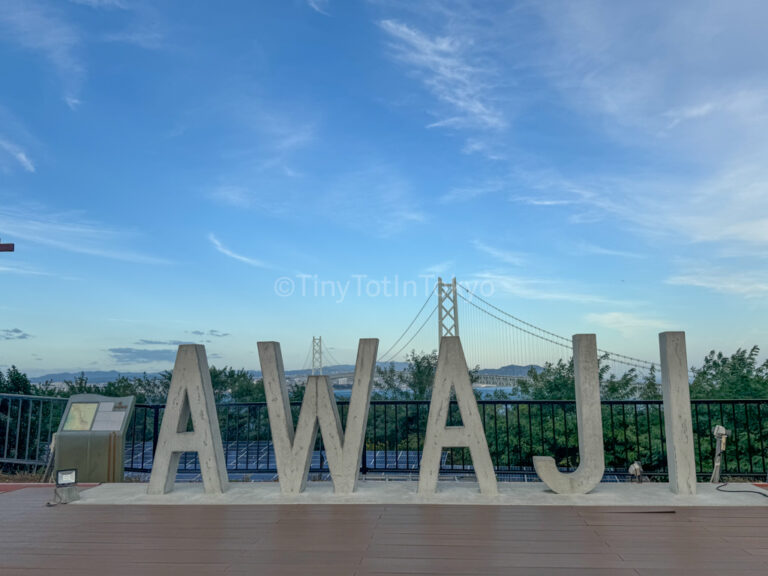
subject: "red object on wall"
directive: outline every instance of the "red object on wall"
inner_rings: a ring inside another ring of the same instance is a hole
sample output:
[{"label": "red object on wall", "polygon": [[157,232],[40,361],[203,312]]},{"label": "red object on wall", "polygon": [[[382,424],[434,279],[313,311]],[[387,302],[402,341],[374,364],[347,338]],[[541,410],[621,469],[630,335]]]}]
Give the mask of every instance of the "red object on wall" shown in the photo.
[{"label": "red object on wall", "polygon": [[12,243],[7,243],[5,244],[0,244],[0,252],[14,252],[16,246]]}]

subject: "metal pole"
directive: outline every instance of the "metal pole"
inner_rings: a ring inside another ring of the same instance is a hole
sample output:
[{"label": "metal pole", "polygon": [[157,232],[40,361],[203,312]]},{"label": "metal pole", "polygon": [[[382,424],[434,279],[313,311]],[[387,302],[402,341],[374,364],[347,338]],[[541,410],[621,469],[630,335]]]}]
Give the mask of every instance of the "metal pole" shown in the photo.
[{"label": "metal pole", "polygon": [[15,250],[15,244],[11,243],[0,243],[0,252],[14,252]]}]

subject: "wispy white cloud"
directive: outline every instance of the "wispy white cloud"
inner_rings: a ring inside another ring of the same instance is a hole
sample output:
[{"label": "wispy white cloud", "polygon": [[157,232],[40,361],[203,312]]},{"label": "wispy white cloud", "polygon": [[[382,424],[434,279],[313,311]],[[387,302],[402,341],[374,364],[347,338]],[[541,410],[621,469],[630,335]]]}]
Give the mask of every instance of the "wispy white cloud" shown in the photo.
[{"label": "wispy white cloud", "polygon": [[[222,159],[229,167],[209,195],[213,199],[232,206],[253,208],[276,214],[282,214],[292,209],[295,204],[285,183],[286,178],[301,179],[303,175],[301,168],[296,166],[296,158],[317,139],[317,128],[315,122],[308,120],[306,110],[291,109],[288,105],[271,107],[264,103],[243,100],[242,94],[250,92],[251,88],[238,85],[227,91],[235,94],[225,107],[236,125],[236,131],[245,137],[247,145],[224,148],[221,152]],[[278,187],[281,193],[273,192]]]},{"label": "wispy white cloud", "polygon": [[297,222],[315,222],[320,217],[336,226],[356,230],[376,237],[388,237],[406,230],[427,220],[428,216],[413,193],[409,181],[401,176],[396,168],[384,163],[367,163],[360,169],[342,173],[330,182],[319,185],[309,196],[304,187],[279,178],[273,174],[261,175],[257,186],[222,185],[215,188],[208,194],[218,202],[238,208],[252,210],[271,217]]},{"label": "wispy white cloud", "polygon": [[35,166],[24,150],[15,144],[0,137],[0,149],[4,151],[14,159],[22,168],[28,172],[33,173],[35,172]]},{"label": "wispy white cloud", "polygon": [[503,136],[499,136],[486,131],[481,137],[471,137],[466,139],[464,145],[461,150],[462,154],[471,155],[478,154],[489,160],[497,162],[509,160],[509,154],[504,150],[506,146],[504,142]]},{"label": "wispy white cloud", "polygon": [[328,10],[329,4],[329,0],[307,0],[308,6],[318,13],[328,16],[329,15]]},{"label": "wispy white cloud", "polygon": [[[525,57],[561,91],[566,101],[576,109],[598,113],[611,121],[602,127],[615,130],[614,136],[636,139],[639,133],[660,145],[658,137],[666,138],[673,127],[676,144],[716,153],[734,147],[733,140],[721,136],[734,127],[741,133],[758,133],[765,122],[768,108],[765,93],[768,83],[762,73],[765,64],[762,55],[768,48],[768,40],[760,23],[768,14],[768,7],[759,0],[747,0],[736,10],[718,3],[703,6],[694,0],[682,0],[664,5],[663,9],[649,11],[637,4],[596,0],[588,4],[568,2],[530,3],[529,7],[543,25],[538,43]],[[702,138],[704,131],[719,138]]]},{"label": "wispy white cloud", "polygon": [[673,327],[668,321],[651,316],[643,316],[633,313],[615,312],[595,313],[586,314],[585,319],[588,323],[619,332],[625,337],[630,337],[643,332],[656,332],[669,329]]},{"label": "wispy white cloud", "polygon": [[22,266],[8,265],[4,264],[0,266],[0,273],[34,276],[52,276],[53,274]]},{"label": "wispy white cloud", "polygon": [[313,124],[309,123],[294,122],[289,120],[281,119],[269,115],[267,123],[262,127],[269,139],[267,142],[268,146],[278,152],[289,152],[304,147],[313,142],[316,138],[316,128]]},{"label": "wispy white cloud", "polygon": [[454,261],[445,261],[428,266],[424,270],[424,275],[438,276],[444,274],[448,272],[454,268]]},{"label": "wispy white cloud", "polygon": [[761,271],[752,272],[709,267],[700,269],[693,269],[671,276],[666,281],[669,285],[692,286],[706,289],[721,293],[741,296],[747,298],[765,298],[768,294],[768,274]]},{"label": "wispy white cloud", "polygon": [[0,205],[0,230],[14,238],[71,252],[130,262],[146,264],[168,264],[168,260],[144,254],[124,247],[131,235],[127,232],[84,219],[80,213],[72,212],[56,213],[39,206],[28,206],[10,207],[6,205]]},{"label": "wispy white cloud", "polygon": [[211,197],[224,203],[233,206],[241,208],[250,208],[253,204],[254,198],[250,191],[243,187],[226,185],[224,186],[219,186],[211,192]]},{"label": "wispy white cloud", "polygon": [[551,170],[540,172],[518,170],[508,178],[508,187],[527,189],[538,194],[509,198],[513,202],[546,207],[570,206],[567,216],[569,223],[587,225],[599,222],[623,222],[624,232],[655,239],[662,239],[680,246],[698,244],[716,247],[721,251],[738,251],[736,245],[745,249],[768,246],[768,166],[763,163],[759,154],[743,155],[735,163],[724,163],[702,175],[681,175],[674,173],[603,174],[566,176]]},{"label": "wispy white cloud", "polygon": [[563,282],[564,281],[528,277],[491,271],[485,271],[469,275],[464,281],[467,285],[478,284],[492,287],[493,294],[508,295],[533,300],[562,301],[583,304],[626,305],[634,304],[632,302],[606,298]]},{"label": "wispy white cloud", "polygon": [[511,201],[532,206],[563,206],[575,204],[575,200],[554,199],[519,196],[510,198]]},{"label": "wispy white cloud", "polygon": [[75,4],[87,6],[93,8],[111,8],[124,10],[128,8],[127,4],[122,0],[69,0],[70,2]]},{"label": "wispy white cloud", "polygon": [[483,59],[472,54],[473,39],[450,33],[444,36],[428,34],[414,26],[394,19],[386,19],[379,22],[380,27],[390,38],[389,45],[395,58],[403,63],[422,80],[424,84],[441,103],[447,105],[448,113],[431,123],[429,127],[463,127],[498,130],[507,126],[506,117],[493,101],[491,83],[494,72]]},{"label": "wispy white cloud", "polygon": [[320,209],[328,219],[375,236],[386,237],[402,232],[410,227],[426,221],[427,215],[413,194],[408,180],[401,176],[396,168],[385,164],[374,164],[361,169],[343,174],[324,191],[319,195]]},{"label": "wispy white cloud", "polygon": [[768,166],[750,158],[743,158],[737,166],[726,166],[720,171],[700,178],[621,176],[594,181],[590,187],[592,194],[579,197],[580,204],[608,217],[617,217],[634,225],[636,230],[655,235],[662,235],[677,242],[726,246],[732,243],[768,247]]},{"label": "wispy white cloud", "polygon": [[6,0],[0,10],[0,41],[12,42],[29,51],[40,54],[46,58],[56,70],[64,83],[65,99],[76,99],[85,73],[85,66],[77,54],[81,39],[78,31],[55,11],[44,5],[21,0]]},{"label": "wispy white cloud", "polygon": [[591,189],[590,183],[577,181],[564,176],[557,169],[527,168],[521,165],[516,165],[508,174],[505,180],[506,188],[516,192],[508,197],[509,201],[514,203],[540,207],[579,205],[583,207],[591,206],[590,202],[596,195],[595,191]]},{"label": "wispy white cloud", "polygon": [[225,247],[216,237],[212,232],[208,236],[209,240],[219,252],[229,257],[254,267],[263,268],[267,267],[266,264],[261,261],[238,254]]},{"label": "wispy white cloud", "polygon": [[165,35],[157,29],[147,28],[133,30],[126,30],[118,32],[105,33],[102,38],[105,42],[120,43],[132,45],[148,50],[157,50],[163,48],[165,44]]},{"label": "wispy white cloud", "polygon": [[521,253],[508,251],[493,247],[476,240],[471,243],[476,249],[486,254],[503,263],[519,266],[523,264],[525,260],[525,255]]},{"label": "wispy white cloud", "polygon": [[663,115],[669,118],[669,124],[665,127],[670,130],[679,124],[686,121],[704,117],[713,112],[714,106],[711,102],[698,105],[694,105],[684,106],[683,108],[666,111]]},{"label": "wispy white cloud", "polygon": [[[567,208],[567,222],[589,226],[599,221],[620,222],[627,233],[663,239],[678,245],[707,244],[715,254],[768,247],[768,85],[763,54],[768,52],[768,38],[760,24],[768,15],[768,5],[758,0],[749,0],[736,11],[723,4],[702,5],[694,0],[682,0],[651,11],[638,4],[597,0],[587,3],[560,2],[520,3],[507,10],[488,3],[481,10],[467,2],[430,3],[381,2],[387,9],[400,10],[396,17],[380,21],[396,59],[408,67],[453,114],[443,110],[437,124],[451,124],[457,117],[485,128],[514,115],[514,106],[499,98],[493,79],[501,74],[516,83],[522,99],[545,95],[547,105],[561,107],[590,125],[589,135],[634,151],[631,164],[619,161],[613,174],[602,165],[547,169],[546,160],[530,154],[515,158],[516,166],[500,186],[484,184],[455,188],[443,196],[442,202],[469,200],[503,189],[511,191],[510,201],[528,206]],[[466,140],[463,151],[470,154],[487,151],[483,137]],[[449,104],[454,93],[465,96],[456,100],[467,104]],[[491,122],[485,121],[484,109],[492,109]],[[655,160],[662,155],[665,160],[660,168]]]},{"label": "wispy white cloud", "polygon": [[[263,178],[257,187],[234,185],[221,185],[209,192],[208,196],[217,202],[232,207],[257,211],[263,214],[276,217],[293,218],[300,217],[308,206],[306,196],[296,193],[274,179]],[[279,186],[281,190],[278,195],[272,191]]]},{"label": "wispy white cloud", "polygon": [[257,156],[264,158],[281,157],[306,147],[317,140],[318,134],[317,122],[312,110],[305,105],[288,101],[278,102],[269,102],[252,97],[256,87],[251,83],[237,80],[223,86],[226,92],[220,97],[224,100],[218,103],[230,116],[229,120],[235,123],[238,129],[249,133],[249,142],[255,141],[255,145],[235,149],[224,154],[238,155],[250,158]]},{"label": "wispy white cloud", "polygon": [[479,197],[499,192],[505,188],[504,183],[493,181],[481,184],[459,187],[455,187],[450,190],[440,198],[441,202],[445,203],[462,202],[472,200]]},{"label": "wispy white cloud", "polygon": [[70,0],[70,2],[98,10],[119,10],[130,14],[135,21],[133,26],[120,31],[104,33],[97,38],[103,42],[127,44],[148,50],[157,50],[165,47],[166,35],[162,31],[159,23],[161,19],[158,10],[150,3],[139,3],[121,0]]},{"label": "wispy white cloud", "polygon": [[70,96],[66,96],[64,99],[65,102],[70,109],[71,110],[76,110],[82,103],[82,101],[78,98],[77,98]]},{"label": "wispy white cloud", "polygon": [[633,252],[608,248],[588,243],[583,242],[575,245],[576,251],[582,254],[591,254],[605,256],[610,256],[631,259],[642,259],[646,258],[646,255]]}]

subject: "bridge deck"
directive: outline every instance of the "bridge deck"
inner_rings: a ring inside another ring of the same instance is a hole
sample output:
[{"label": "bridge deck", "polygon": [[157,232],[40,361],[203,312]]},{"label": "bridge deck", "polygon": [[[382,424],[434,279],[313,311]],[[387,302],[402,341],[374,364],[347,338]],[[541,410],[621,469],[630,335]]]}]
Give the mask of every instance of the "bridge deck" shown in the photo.
[{"label": "bridge deck", "polygon": [[764,507],[670,508],[445,506],[413,505],[154,506],[44,506],[52,494],[51,488],[28,488],[0,493],[0,571],[4,576],[50,574],[61,576],[97,574],[188,575],[319,575],[458,574],[645,576],[680,575],[764,575],[768,570],[768,517]]}]

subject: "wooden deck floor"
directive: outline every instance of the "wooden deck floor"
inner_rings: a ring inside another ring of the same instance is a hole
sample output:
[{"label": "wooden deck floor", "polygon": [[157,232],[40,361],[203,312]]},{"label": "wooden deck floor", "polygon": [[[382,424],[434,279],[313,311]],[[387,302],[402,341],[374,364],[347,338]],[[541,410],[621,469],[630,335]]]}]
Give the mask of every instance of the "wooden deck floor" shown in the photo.
[{"label": "wooden deck floor", "polygon": [[624,576],[672,576],[697,575],[762,576],[768,573],[768,515],[765,507],[649,509],[545,507],[335,505],[321,506],[76,506],[44,507],[52,492],[50,488],[29,488],[0,494],[0,572],[3,576],[53,574],[58,576],[85,575],[317,575],[466,574]]}]

